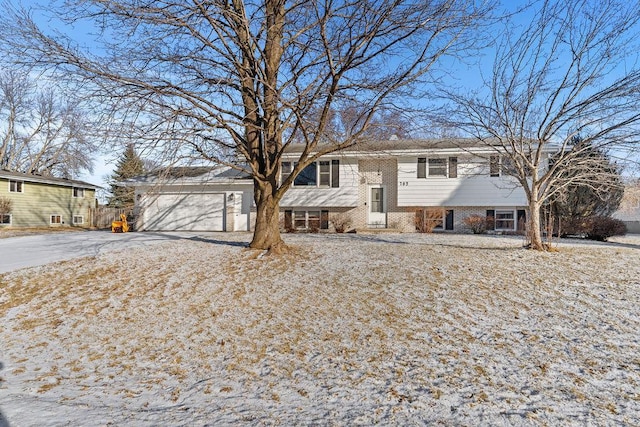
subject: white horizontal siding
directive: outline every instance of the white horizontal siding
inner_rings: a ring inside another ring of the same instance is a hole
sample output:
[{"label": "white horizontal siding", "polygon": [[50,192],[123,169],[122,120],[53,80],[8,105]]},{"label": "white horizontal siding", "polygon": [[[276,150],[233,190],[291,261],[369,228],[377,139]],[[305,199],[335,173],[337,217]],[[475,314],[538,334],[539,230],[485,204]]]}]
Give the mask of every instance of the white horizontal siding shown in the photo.
[{"label": "white horizontal siding", "polygon": [[[292,186],[285,194],[280,203],[281,208],[310,207],[354,207],[358,205],[358,188],[359,178],[357,160],[345,158],[340,158],[339,168],[340,180],[338,188],[324,187],[298,187]],[[324,160],[331,160],[329,159],[321,158]]]},{"label": "white horizontal siding", "polygon": [[490,177],[482,159],[458,156],[458,178],[437,177],[417,178],[417,158],[398,158],[398,207],[421,206],[517,206],[527,205],[526,196],[522,188],[512,178]]}]

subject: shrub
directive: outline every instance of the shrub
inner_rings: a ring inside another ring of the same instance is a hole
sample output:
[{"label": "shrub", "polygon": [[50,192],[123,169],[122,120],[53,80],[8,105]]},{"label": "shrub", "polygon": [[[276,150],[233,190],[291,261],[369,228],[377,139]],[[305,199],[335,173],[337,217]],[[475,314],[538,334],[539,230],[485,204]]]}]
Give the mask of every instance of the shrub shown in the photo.
[{"label": "shrub", "polygon": [[416,210],[414,221],[415,225],[417,231],[421,233],[432,233],[436,226],[442,225],[443,217],[443,210],[436,208],[428,208],[426,209],[420,209]]},{"label": "shrub", "polygon": [[561,237],[574,236],[583,236],[587,234],[590,228],[590,219],[582,217],[577,217],[575,218],[571,218],[559,219],[558,233]]},{"label": "shrub", "polygon": [[350,217],[344,214],[340,214],[333,217],[332,222],[334,226],[336,233],[343,233],[347,231],[347,229],[351,227],[351,221]]},{"label": "shrub", "polygon": [[7,214],[11,213],[12,209],[12,200],[6,197],[0,197],[0,214]]},{"label": "shrub", "polygon": [[620,220],[611,217],[595,216],[588,219],[588,229],[586,236],[588,239],[602,241],[606,241],[609,237],[625,235],[627,231],[626,225]]},{"label": "shrub", "polygon": [[487,229],[487,223],[488,219],[486,217],[479,215],[471,215],[466,217],[462,220],[463,224],[473,232],[473,234],[481,234],[486,233]]},{"label": "shrub", "polygon": [[290,214],[285,213],[284,218],[281,217],[279,221],[279,225],[281,230],[283,230],[288,233],[293,233],[297,232],[293,224],[293,221]]}]

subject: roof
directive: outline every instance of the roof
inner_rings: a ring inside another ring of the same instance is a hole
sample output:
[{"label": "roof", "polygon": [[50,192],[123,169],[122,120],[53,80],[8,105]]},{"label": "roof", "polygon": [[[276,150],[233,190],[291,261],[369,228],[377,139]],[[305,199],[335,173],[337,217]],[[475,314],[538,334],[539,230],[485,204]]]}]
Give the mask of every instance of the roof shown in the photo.
[{"label": "roof", "polygon": [[76,180],[31,174],[2,170],[0,170],[0,178],[12,180],[12,179],[21,181],[52,185],[81,188],[98,190],[102,187],[87,182]]},{"label": "roof", "polygon": [[227,166],[213,166],[209,167],[199,166],[183,166],[158,169],[143,175],[135,177],[126,181],[126,183],[134,186],[159,183],[168,184],[177,181],[183,183],[201,184],[213,182],[224,183],[231,183],[251,179],[251,175],[241,170],[231,168]]},{"label": "roof", "polygon": [[[496,139],[494,144],[491,140],[483,141],[473,138],[440,138],[438,139],[397,139],[366,141],[352,145],[339,151],[340,154],[355,155],[364,155],[379,154],[394,155],[413,154],[428,151],[471,151],[479,153],[493,151],[504,146]],[[302,152],[305,148],[305,144],[290,144],[285,149],[285,154],[297,154]],[[330,144],[319,144],[316,151],[326,148],[330,148]],[[556,147],[549,147],[549,150],[555,151]]]},{"label": "roof", "polygon": [[[478,147],[485,146],[485,144],[479,144],[476,140],[460,139],[448,139],[394,139],[377,141],[365,141],[348,147],[342,150],[344,152],[361,152],[409,150],[426,149],[451,148],[460,148],[461,146],[470,147]],[[294,143],[286,147],[286,153],[299,153],[303,151],[306,145],[302,143],[298,144]],[[319,144],[318,148],[324,148],[329,146],[329,144]]]}]

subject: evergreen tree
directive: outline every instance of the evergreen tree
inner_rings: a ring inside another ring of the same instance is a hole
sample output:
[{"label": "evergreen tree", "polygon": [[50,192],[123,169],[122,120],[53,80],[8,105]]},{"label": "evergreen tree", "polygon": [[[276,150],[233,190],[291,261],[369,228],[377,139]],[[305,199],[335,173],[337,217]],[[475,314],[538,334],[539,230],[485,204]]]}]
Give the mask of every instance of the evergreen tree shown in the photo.
[{"label": "evergreen tree", "polygon": [[595,217],[610,217],[618,208],[625,190],[618,166],[612,162],[609,156],[601,150],[593,146],[579,147],[583,142],[578,136],[573,142],[573,146],[582,150],[580,156],[575,158],[574,163],[582,164],[582,169],[574,168],[562,173],[560,183],[550,204],[553,214],[563,225],[563,234],[571,234],[580,233],[586,218]]},{"label": "evergreen tree", "polygon": [[109,207],[124,208],[132,208],[135,202],[134,197],[134,188],[122,185],[123,182],[136,176],[143,174],[145,171],[144,163],[135,150],[131,143],[125,150],[122,157],[118,162],[115,170],[110,179],[110,186],[111,196],[108,203]]}]

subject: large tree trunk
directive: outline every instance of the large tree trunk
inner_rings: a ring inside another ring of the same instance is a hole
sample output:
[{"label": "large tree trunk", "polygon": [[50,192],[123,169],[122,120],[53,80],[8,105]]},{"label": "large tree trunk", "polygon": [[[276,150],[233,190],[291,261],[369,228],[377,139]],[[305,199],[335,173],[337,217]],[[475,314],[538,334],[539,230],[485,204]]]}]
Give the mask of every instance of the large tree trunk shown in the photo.
[{"label": "large tree trunk", "polygon": [[530,241],[530,248],[536,250],[545,251],[546,247],[542,239],[541,227],[540,203],[537,199],[537,193],[533,198],[533,194],[529,203],[529,207],[530,213],[529,228],[528,232]]},{"label": "large tree trunk", "polygon": [[271,253],[281,253],[286,251],[286,246],[283,241],[280,234],[279,219],[279,201],[273,196],[273,186],[269,183],[259,182],[254,179],[254,199],[256,203],[257,210],[255,228],[253,238],[249,246],[254,249],[268,250]]}]

